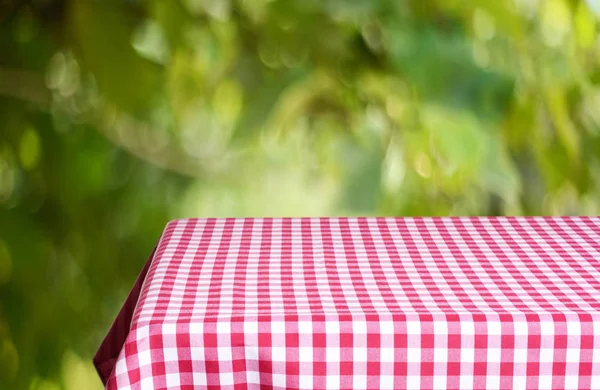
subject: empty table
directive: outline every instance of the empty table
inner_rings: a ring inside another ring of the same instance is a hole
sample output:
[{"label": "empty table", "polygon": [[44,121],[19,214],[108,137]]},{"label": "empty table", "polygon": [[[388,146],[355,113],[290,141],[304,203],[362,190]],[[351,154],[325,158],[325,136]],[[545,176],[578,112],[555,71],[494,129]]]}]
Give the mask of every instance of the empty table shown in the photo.
[{"label": "empty table", "polygon": [[213,388],[250,389],[266,388],[281,389],[409,389],[531,388],[600,389],[600,217],[450,217],[430,218],[183,219],[169,223],[93,361],[107,389],[192,389]]}]

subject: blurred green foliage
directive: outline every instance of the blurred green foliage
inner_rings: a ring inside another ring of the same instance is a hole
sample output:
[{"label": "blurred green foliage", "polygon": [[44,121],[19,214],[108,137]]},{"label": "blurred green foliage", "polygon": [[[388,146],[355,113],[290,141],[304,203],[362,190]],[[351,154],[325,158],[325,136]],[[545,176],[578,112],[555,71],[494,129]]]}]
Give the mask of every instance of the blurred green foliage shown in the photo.
[{"label": "blurred green foliage", "polygon": [[370,0],[219,0],[127,1],[107,0],[3,0],[0,9],[0,389],[71,389],[100,388],[90,360],[167,220],[178,217],[211,216],[580,214],[598,214],[600,186],[600,0]]}]

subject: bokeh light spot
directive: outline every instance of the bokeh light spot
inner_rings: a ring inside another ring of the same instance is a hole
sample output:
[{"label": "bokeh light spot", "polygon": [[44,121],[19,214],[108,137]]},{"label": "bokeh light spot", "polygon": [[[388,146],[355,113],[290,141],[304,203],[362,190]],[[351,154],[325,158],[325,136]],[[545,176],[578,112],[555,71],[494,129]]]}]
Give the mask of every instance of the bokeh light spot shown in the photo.
[{"label": "bokeh light spot", "polygon": [[65,390],[99,390],[103,388],[97,378],[97,374],[91,362],[82,360],[79,356],[69,349],[64,355],[62,367],[63,369],[63,382]]},{"label": "bokeh light spot", "polygon": [[16,169],[14,159],[14,155],[11,149],[8,145],[4,145],[4,147],[0,147],[0,201],[7,201],[11,196],[13,192],[15,186],[16,178]]},{"label": "bokeh light spot", "polygon": [[14,381],[19,369],[19,355],[17,350],[15,346],[10,339],[4,339],[0,341],[0,374],[10,382]]},{"label": "bokeh light spot", "polygon": [[477,8],[474,13],[473,18],[473,26],[476,36],[480,39],[485,41],[493,38],[495,34],[495,23],[493,17],[486,11],[480,8]]},{"label": "bokeh light spot", "polygon": [[223,124],[233,125],[237,120],[241,110],[243,102],[243,92],[239,83],[233,80],[225,80],[218,86],[214,94],[213,101],[213,106],[216,114]]},{"label": "bokeh light spot", "polygon": [[19,156],[22,166],[26,169],[33,169],[38,163],[40,159],[41,150],[40,141],[37,131],[32,127],[28,127],[23,134],[21,138],[19,150]]},{"label": "bokeh light spot", "polygon": [[160,64],[164,64],[167,60],[170,52],[169,46],[161,28],[157,23],[151,20],[148,20],[135,30],[133,34],[132,45],[138,54],[142,57]]},{"label": "bokeh light spot", "polygon": [[432,168],[430,159],[425,153],[421,152],[417,156],[415,160],[415,169],[417,173],[421,176],[425,178],[429,178],[432,172]]},{"label": "bokeh light spot", "polygon": [[539,7],[540,0],[514,0],[518,12],[522,15],[530,19],[534,17]]},{"label": "bokeh light spot", "polygon": [[230,0],[213,1],[207,0],[183,0],[184,5],[191,14],[198,16],[204,13],[209,15],[213,18],[222,21],[228,20],[231,12],[231,7]]},{"label": "bokeh light spot", "polygon": [[567,4],[562,0],[545,0],[542,10],[541,27],[542,40],[543,39],[547,46],[556,47],[563,43],[571,28],[571,13]]},{"label": "bokeh light spot", "polygon": [[392,139],[388,148],[386,156],[383,162],[382,175],[382,183],[384,188],[388,193],[393,194],[399,191],[402,186],[405,174],[405,169],[404,158],[400,146]]},{"label": "bokeh light spot", "polygon": [[600,0],[586,0],[586,2],[590,9],[596,16],[600,16]]},{"label": "bokeh light spot", "polygon": [[60,52],[54,55],[50,60],[48,64],[46,75],[46,83],[47,87],[51,89],[55,89],[59,87],[63,82],[66,77],[67,68],[66,65],[66,59],[64,53]]},{"label": "bokeh light spot", "polygon": [[270,68],[278,68],[280,64],[279,52],[277,48],[264,43],[259,45],[259,57],[263,64]]}]

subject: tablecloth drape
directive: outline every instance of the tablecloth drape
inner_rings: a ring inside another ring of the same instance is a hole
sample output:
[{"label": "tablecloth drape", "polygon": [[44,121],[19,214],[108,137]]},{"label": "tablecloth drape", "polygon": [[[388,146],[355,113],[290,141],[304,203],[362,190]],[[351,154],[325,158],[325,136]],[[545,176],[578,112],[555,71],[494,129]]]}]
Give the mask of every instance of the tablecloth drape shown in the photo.
[{"label": "tablecloth drape", "polygon": [[450,217],[446,218],[373,218],[189,219],[170,221],[94,361],[107,389],[225,388],[412,389],[529,388],[600,389],[600,217]]}]

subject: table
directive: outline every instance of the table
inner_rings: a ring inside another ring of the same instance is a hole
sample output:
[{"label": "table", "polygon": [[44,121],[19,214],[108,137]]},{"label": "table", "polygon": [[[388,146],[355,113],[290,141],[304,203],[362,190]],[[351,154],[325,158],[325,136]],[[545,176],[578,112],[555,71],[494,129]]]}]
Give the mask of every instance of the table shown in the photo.
[{"label": "table", "polygon": [[431,218],[182,219],[169,223],[93,361],[107,389],[202,389],[206,388],[399,389],[541,388],[600,389],[600,217],[449,217]]}]

